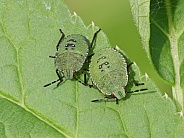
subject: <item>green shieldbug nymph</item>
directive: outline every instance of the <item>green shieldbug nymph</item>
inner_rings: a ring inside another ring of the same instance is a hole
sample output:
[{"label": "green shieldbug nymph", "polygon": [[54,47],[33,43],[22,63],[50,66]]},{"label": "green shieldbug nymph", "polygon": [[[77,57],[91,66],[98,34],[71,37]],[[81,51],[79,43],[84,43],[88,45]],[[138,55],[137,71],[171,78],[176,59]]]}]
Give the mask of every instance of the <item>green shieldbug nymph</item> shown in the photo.
[{"label": "green shieldbug nymph", "polygon": [[62,35],[56,47],[56,52],[55,56],[48,56],[55,59],[54,62],[54,63],[56,67],[56,73],[59,79],[45,85],[43,86],[46,87],[50,85],[59,81],[60,82],[56,85],[58,86],[62,81],[63,83],[63,78],[67,79],[65,80],[70,80],[74,78],[74,73],[78,72],[82,67],[88,55],[90,48],[92,48],[94,41],[97,35],[97,33],[102,29],[99,29],[94,35],[91,44],[89,42],[87,38],[82,35],[78,34],[73,34],[66,37],[65,36],[65,35],[60,28],[60,31]]},{"label": "green shieldbug nymph", "polygon": [[[128,80],[127,65],[125,58],[116,50],[112,48],[106,48],[96,52],[93,56],[91,60],[90,66],[89,68],[90,76],[92,80],[94,86],[96,86],[99,90],[99,91],[105,95],[105,98],[97,100],[93,100],[92,102],[115,100],[118,105],[118,100],[123,99],[126,95],[127,92],[126,92],[125,88],[127,84]],[[134,92],[146,90],[148,89],[139,89],[141,90],[132,91]],[[139,85],[143,85],[143,82],[142,84]]]}]

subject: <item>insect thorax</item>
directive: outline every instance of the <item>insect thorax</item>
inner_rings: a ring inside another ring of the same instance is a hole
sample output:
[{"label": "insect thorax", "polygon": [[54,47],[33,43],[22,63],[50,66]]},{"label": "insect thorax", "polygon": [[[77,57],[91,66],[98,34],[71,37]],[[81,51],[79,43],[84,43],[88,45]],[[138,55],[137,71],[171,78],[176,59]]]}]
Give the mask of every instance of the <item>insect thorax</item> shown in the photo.
[{"label": "insect thorax", "polygon": [[[67,74],[71,76],[71,74],[72,72],[76,72],[79,71],[82,68],[84,62],[85,62],[85,57],[82,55],[78,53],[67,52],[57,55],[55,59],[55,65],[57,69],[64,73],[65,75]],[[68,73],[65,74],[65,72],[68,72]],[[71,72],[69,73],[69,72]],[[66,76],[65,77],[66,78]],[[72,75],[73,76],[73,75]],[[72,78],[73,78],[73,77]]]},{"label": "insect thorax", "polygon": [[89,51],[89,41],[86,39],[87,38],[79,34],[72,34],[74,35],[70,35],[65,38],[60,44],[58,48],[58,54],[67,52],[78,53],[85,56],[86,57]]}]

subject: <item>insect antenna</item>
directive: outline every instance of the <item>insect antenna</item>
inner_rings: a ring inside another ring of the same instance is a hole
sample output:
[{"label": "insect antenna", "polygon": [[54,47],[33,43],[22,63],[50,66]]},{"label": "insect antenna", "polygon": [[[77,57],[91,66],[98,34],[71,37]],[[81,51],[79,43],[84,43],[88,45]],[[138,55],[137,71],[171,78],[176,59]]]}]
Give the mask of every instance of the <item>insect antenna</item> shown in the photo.
[{"label": "insect antenna", "polygon": [[58,30],[61,32],[62,36],[60,37],[60,41],[59,39],[57,46],[56,44],[56,50],[58,51],[59,44],[61,43],[65,36],[65,35],[62,31],[61,29]]},{"label": "insect antenna", "polygon": [[96,37],[97,37],[97,34],[102,30],[100,29],[97,31],[96,31],[94,35],[91,43],[90,48],[92,48],[94,42]]}]

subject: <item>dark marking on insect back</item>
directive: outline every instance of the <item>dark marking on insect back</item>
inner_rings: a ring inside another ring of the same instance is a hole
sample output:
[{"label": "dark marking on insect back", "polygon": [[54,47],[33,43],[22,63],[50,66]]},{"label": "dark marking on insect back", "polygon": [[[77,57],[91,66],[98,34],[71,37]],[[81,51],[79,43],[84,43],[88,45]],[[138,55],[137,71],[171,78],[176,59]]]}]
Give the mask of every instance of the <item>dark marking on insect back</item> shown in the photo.
[{"label": "dark marking on insect back", "polygon": [[101,57],[97,60],[97,64],[101,59],[105,59],[107,57],[103,56]]},{"label": "dark marking on insect back", "polygon": [[[109,63],[110,62],[105,62],[99,65],[99,69],[102,69],[103,64],[104,65],[108,65]],[[110,66],[107,66],[108,69]]]},{"label": "dark marking on insect back", "polygon": [[75,47],[75,45],[71,43],[67,43],[65,46],[65,50],[68,50],[69,46],[73,51]]},{"label": "dark marking on insect back", "polygon": [[[110,68],[109,63],[109,61],[108,63],[107,61],[99,65],[99,70],[100,68],[102,73],[104,70],[102,69],[104,65],[105,66],[107,67],[105,68]],[[109,66],[106,66],[107,64]]]},{"label": "dark marking on insect back", "polygon": [[73,42],[77,42],[76,41],[75,39],[70,39],[66,42],[71,42],[69,41]]}]

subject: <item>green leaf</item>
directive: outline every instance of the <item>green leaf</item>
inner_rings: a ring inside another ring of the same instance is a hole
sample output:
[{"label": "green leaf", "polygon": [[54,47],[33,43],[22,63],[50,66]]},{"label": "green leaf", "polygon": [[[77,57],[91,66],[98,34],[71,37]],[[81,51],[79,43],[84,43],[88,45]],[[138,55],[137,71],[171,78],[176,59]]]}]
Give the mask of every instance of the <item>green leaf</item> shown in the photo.
[{"label": "green leaf", "polygon": [[[135,63],[131,66],[130,73],[130,81],[133,77],[137,81],[146,83],[139,87],[135,86],[130,82],[126,90],[134,90],[148,87],[148,91],[131,94],[127,94],[126,98],[120,101],[118,105],[113,102],[92,103],[91,100],[105,97],[97,89],[86,87],[74,80],[65,82],[57,88],[54,84],[46,88],[42,87],[49,82],[57,79],[53,60],[48,57],[55,54],[55,47],[61,35],[59,29],[61,28],[66,35],[77,33],[84,35],[91,41],[93,34],[98,28],[93,25],[86,27],[80,18],[76,14],[72,15],[62,0],[45,0],[29,1],[0,0],[1,7],[0,12],[0,79],[0,137],[31,137],[35,138],[48,137],[77,137],[81,138],[86,137],[173,137],[181,137],[184,130],[183,120],[176,111],[175,106],[167,95],[162,96],[159,90],[147,75],[142,75]],[[100,32],[97,38],[94,52],[103,48],[110,46],[108,39],[103,32]]]},{"label": "green leaf", "polygon": [[177,107],[179,111],[184,109],[183,91],[184,93],[184,81],[183,77],[184,71],[184,51],[183,42],[184,36],[183,38],[184,31],[183,27],[184,17],[184,0],[149,0],[151,1],[141,0],[143,1],[130,0],[131,8],[135,22],[139,32],[145,50],[149,58],[153,64],[155,69],[160,76],[166,81],[172,85],[172,91],[174,100]]}]

